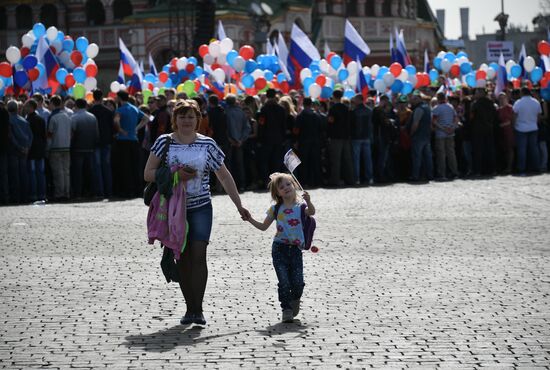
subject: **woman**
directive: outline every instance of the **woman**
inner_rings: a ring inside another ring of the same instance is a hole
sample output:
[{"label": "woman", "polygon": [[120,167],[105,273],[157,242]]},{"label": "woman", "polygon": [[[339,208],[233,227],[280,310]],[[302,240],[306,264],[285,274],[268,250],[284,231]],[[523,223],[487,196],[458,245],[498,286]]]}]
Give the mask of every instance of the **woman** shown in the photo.
[{"label": "woman", "polygon": [[514,157],[514,135],[512,123],[514,115],[512,105],[509,104],[508,96],[504,93],[500,93],[498,97],[499,107],[497,111],[499,122],[498,139],[502,153],[504,157],[504,174],[508,175],[512,172]]},{"label": "woman", "polygon": [[186,302],[187,311],[180,321],[183,324],[195,323],[201,325],[206,324],[202,306],[208,273],[206,259],[206,250],[209,242],[212,223],[212,209],[209,185],[210,179],[210,171],[214,172],[225,190],[237,208],[242,218],[247,220],[250,215],[248,211],[242,207],[241,202],[234,180],[224,164],[224,155],[213,139],[197,133],[198,126],[202,117],[197,104],[191,100],[186,100],[175,105],[172,120],[173,133],[162,135],[157,139],[152,147],[144,172],[144,177],[147,182],[155,181],[155,174],[160,165],[164,145],[169,139],[169,147],[166,158],[168,166],[183,165],[193,168],[193,172],[179,168],[178,173],[181,180],[186,181],[187,209],[186,219],[189,225],[188,244],[178,262],[178,268],[180,275],[180,287]]}]

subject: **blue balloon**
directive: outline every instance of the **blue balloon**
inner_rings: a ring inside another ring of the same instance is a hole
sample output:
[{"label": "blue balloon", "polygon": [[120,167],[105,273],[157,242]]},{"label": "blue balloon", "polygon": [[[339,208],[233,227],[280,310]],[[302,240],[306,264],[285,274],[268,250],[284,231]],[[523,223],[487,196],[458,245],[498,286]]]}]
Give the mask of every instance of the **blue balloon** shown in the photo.
[{"label": "blue balloon", "polygon": [[282,83],[282,82],[287,80],[286,75],[282,72],[278,74],[277,75],[277,79],[278,83]]},{"label": "blue balloon", "polygon": [[62,31],[58,31],[57,37],[56,39],[61,42],[63,42],[65,36],[63,32]]},{"label": "blue balloon", "polygon": [[468,54],[466,52],[462,51],[461,51],[459,52],[458,52],[456,56],[457,58],[464,57],[468,58]]},{"label": "blue balloon", "polygon": [[537,83],[541,80],[543,76],[543,72],[541,68],[537,66],[532,70],[530,74],[530,78],[533,83]]},{"label": "blue balloon", "polygon": [[468,86],[472,88],[476,86],[476,79],[475,74],[471,72],[467,74],[465,79]]},{"label": "blue balloon", "polygon": [[164,85],[165,88],[170,88],[174,86],[173,83],[172,79],[167,79],[167,80]]},{"label": "blue balloon", "polygon": [[460,70],[463,75],[467,74],[472,71],[472,67],[471,63],[467,62],[465,62],[460,65]]},{"label": "blue balloon", "polygon": [[41,63],[37,63],[36,68],[39,72],[39,76],[41,77],[45,75],[46,71],[46,70],[45,66]]},{"label": "blue balloon", "polygon": [[434,67],[439,70],[441,70],[441,66],[442,58],[438,57],[436,57],[435,59],[434,57],[433,63]]},{"label": "blue balloon", "polygon": [[308,87],[315,82],[313,78],[311,77],[306,77],[303,82],[303,86],[305,91],[306,91],[310,88]]},{"label": "blue balloon", "polygon": [[272,81],[274,77],[274,73],[273,72],[269,70],[265,70],[264,73],[264,77],[266,80],[267,81]]},{"label": "blue balloon", "polygon": [[76,82],[79,83],[84,83],[84,82],[86,79],[86,73],[84,69],[80,67],[78,67],[73,70],[73,76]]},{"label": "blue balloon", "polygon": [[493,62],[488,65],[496,71],[500,70],[499,69],[499,65],[495,62]]},{"label": "blue balloon", "polygon": [[341,66],[342,62],[342,58],[338,55],[333,55],[330,61],[330,65],[335,69],[337,69]]},{"label": "blue balloon", "polygon": [[331,87],[327,86],[323,86],[322,88],[320,97],[324,99],[327,99],[331,97],[333,92],[333,90]]},{"label": "blue balloon", "polygon": [[24,86],[27,82],[28,81],[28,77],[26,72],[21,70],[22,71],[19,71],[15,72],[14,79],[15,83],[20,86]]},{"label": "blue balloon", "polygon": [[456,59],[456,57],[454,53],[450,52],[449,52],[445,54],[444,59],[446,58],[447,59],[453,64]]},{"label": "blue balloon", "polygon": [[544,100],[549,101],[550,99],[550,88],[543,88],[545,89],[541,89],[540,94],[543,99]]},{"label": "blue balloon", "polygon": [[76,46],[77,50],[84,54],[85,54],[89,43],[87,38],[83,36],[80,36],[76,41]]},{"label": "blue balloon", "polygon": [[196,66],[198,62],[196,57],[192,56],[193,57],[189,57],[188,60],[188,64],[192,64]]},{"label": "blue balloon", "polygon": [[431,82],[436,81],[439,77],[439,72],[437,70],[433,69],[431,69],[428,74]]},{"label": "blue balloon", "polygon": [[62,42],[62,49],[69,52],[73,50],[74,46],[74,42],[72,39],[68,38],[69,39],[64,39]]},{"label": "blue balloon", "polygon": [[251,73],[255,70],[257,69],[258,65],[253,59],[250,59],[245,62],[245,64],[244,71],[247,73]]},{"label": "blue balloon", "polygon": [[408,72],[409,76],[415,75],[417,72],[416,67],[413,65],[407,65],[405,68],[406,71]]},{"label": "blue balloon", "polygon": [[401,92],[404,85],[402,81],[398,79],[396,79],[392,85],[391,87],[391,91],[394,93],[398,93]]},{"label": "blue balloon", "polygon": [[169,73],[170,69],[170,65],[167,64],[162,67],[162,71]]},{"label": "blue balloon", "polygon": [[33,32],[36,38],[37,39],[38,39],[46,33],[46,29],[44,25],[41,23],[35,23],[33,27]]},{"label": "blue balloon", "polygon": [[25,56],[22,62],[23,67],[27,70],[29,70],[35,67],[37,63],[37,59],[36,56],[32,55],[28,54],[30,55]]},{"label": "blue balloon", "polygon": [[197,77],[203,75],[204,73],[204,69],[200,66],[196,66],[196,67],[193,73],[195,73],[195,74]]},{"label": "blue balloon", "polygon": [[411,82],[409,81],[405,81],[401,90],[401,93],[405,95],[406,95],[410,94],[413,90],[414,88]]},{"label": "blue balloon", "polygon": [[276,73],[281,70],[279,63],[276,59],[275,61],[274,60],[270,65],[269,70],[275,74]]},{"label": "blue balloon", "polygon": [[389,72],[389,68],[385,66],[381,66],[377,75],[377,78],[375,79],[381,79],[385,73]]},{"label": "blue balloon", "polygon": [[348,78],[349,74],[350,73],[346,70],[348,69],[341,69],[338,73],[338,77],[340,81],[344,81]]},{"label": "blue balloon", "polygon": [[67,77],[68,73],[68,72],[65,68],[61,68],[57,70],[56,74],[56,78],[59,83],[64,84],[65,82],[65,78]]},{"label": "blue balloon", "polygon": [[344,97],[348,99],[350,99],[354,97],[355,95],[355,91],[351,89],[346,89],[344,92]]},{"label": "blue balloon", "polygon": [[510,70],[510,73],[512,77],[517,78],[521,76],[522,70],[521,66],[516,64],[517,65],[512,66]]},{"label": "blue balloon", "polygon": [[152,73],[147,73],[146,75],[145,73],[144,79],[145,81],[153,83],[155,82],[156,78]]},{"label": "blue balloon", "polygon": [[249,88],[253,87],[254,83],[254,78],[253,76],[249,74],[245,74],[242,78],[241,81],[243,85],[247,88]]},{"label": "blue balloon", "polygon": [[229,51],[226,57],[226,60],[231,67],[233,67],[234,60],[238,57],[238,52],[234,50],[230,50],[232,51]]}]

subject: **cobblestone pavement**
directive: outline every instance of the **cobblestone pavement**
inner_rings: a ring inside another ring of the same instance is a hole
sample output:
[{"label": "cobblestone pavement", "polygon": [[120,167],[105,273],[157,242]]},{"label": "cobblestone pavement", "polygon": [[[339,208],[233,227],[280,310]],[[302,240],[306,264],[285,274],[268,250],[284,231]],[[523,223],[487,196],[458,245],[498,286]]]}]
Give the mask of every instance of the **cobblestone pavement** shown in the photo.
[{"label": "cobblestone pavement", "polygon": [[[161,249],[146,244],[145,218],[147,211],[140,200],[0,208],[1,257],[0,262],[0,367],[5,368],[219,368],[436,368],[544,368],[550,365],[550,175],[523,178],[509,177],[487,180],[445,182],[418,186],[406,184],[344,189],[318,189],[310,192],[317,209],[316,254],[307,251],[304,258],[306,285],[299,321],[292,324],[280,324],[275,274],[271,265],[270,242],[273,230],[263,233],[242,222],[227,196],[217,196],[213,199],[215,223],[209,251],[210,278],[206,294],[205,314],[209,322],[205,328],[180,326],[179,320],[185,309],[178,287],[163,280],[159,266]],[[269,205],[268,193],[243,193],[243,203],[260,219]]]}]

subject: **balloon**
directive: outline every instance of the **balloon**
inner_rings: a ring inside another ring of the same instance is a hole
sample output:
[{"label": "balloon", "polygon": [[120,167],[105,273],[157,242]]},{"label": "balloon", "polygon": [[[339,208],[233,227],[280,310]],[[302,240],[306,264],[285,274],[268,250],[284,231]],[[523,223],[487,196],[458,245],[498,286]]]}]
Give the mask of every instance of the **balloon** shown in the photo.
[{"label": "balloon", "polygon": [[246,60],[251,59],[255,56],[254,55],[255,52],[253,47],[249,45],[243,45],[239,50],[239,55],[245,59]]},{"label": "balloon", "polygon": [[245,88],[251,88],[254,84],[254,77],[248,74],[245,74],[241,79],[241,81]]},{"label": "balloon", "polygon": [[[176,68],[179,70],[184,70],[187,64],[187,60],[188,61],[186,57],[180,57],[176,62]],[[210,64],[212,63],[207,63]]]},{"label": "balloon", "polygon": [[192,73],[195,69],[195,65],[191,63],[188,63],[185,68],[185,71],[188,73]]},{"label": "balloon", "polygon": [[255,82],[254,85],[256,89],[261,90],[267,85],[267,81],[263,77],[259,77]]},{"label": "balloon", "polygon": [[383,66],[384,67],[380,67],[380,70],[379,68],[377,76],[376,78],[382,78],[384,75],[385,74],[389,72],[389,69],[387,67]]},{"label": "balloon", "polygon": [[474,73],[473,72],[466,75],[465,80],[468,86],[474,88],[476,84],[476,77]]},{"label": "balloon", "polygon": [[69,36],[62,41],[62,46],[63,50],[68,51],[72,51],[74,47],[74,42]]},{"label": "balloon", "polygon": [[402,94],[406,95],[410,94],[413,90],[414,89],[414,85],[409,81],[405,81],[403,84],[403,86],[401,92]]},{"label": "balloon", "polygon": [[445,73],[449,72],[450,69],[452,65],[452,62],[448,59],[446,58],[442,60],[441,65],[441,70]]},{"label": "balloon", "polygon": [[530,78],[533,83],[537,83],[538,82],[542,79],[543,73],[542,69],[539,67],[535,67],[530,74]]},{"label": "balloon", "polygon": [[46,71],[46,70],[43,64],[41,63],[37,63],[36,67],[35,67],[39,72],[40,76],[41,76],[45,75]]},{"label": "balloon", "polygon": [[[346,70],[348,69],[342,69],[338,71],[338,78],[340,81],[344,81],[348,78],[349,74],[350,73]],[[334,57],[333,58],[334,60]]]},{"label": "balloon", "polygon": [[430,81],[435,82],[439,78],[439,74],[437,70],[433,69],[432,68],[429,72],[429,77]]},{"label": "balloon", "polygon": [[86,76],[89,77],[94,77],[97,75],[98,69],[96,65],[94,64],[88,64],[85,68]]},{"label": "balloon", "polygon": [[35,67],[37,63],[37,58],[33,55],[28,55],[23,59],[22,63],[23,67],[27,70],[29,70]]},{"label": "balloon", "polygon": [[320,86],[322,87],[325,86],[326,81],[326,77],[324,75],[320,75],[316,77],[315,82],[316,83]]},{"label": "balloon", "polygon": [[309,86],[308,90],[309,94],[312,99],[316,99],[321,95],[322,87],[315,83],[313,83]]},{"label": "balloon", "polygon": [[65,83],[64,83],[68,88],[72,87],[75,83],[76,82],[74,78],[73,74],[68,74],[65,79]]},{"label": "balloon", "polygon": [[391,90],[393,93],[397,93],[401,92],[404,85],[402,81],[398,79],[397,78],[391,86]]},{"label": "balloon", "polygon": [[476,83],[476,87],[479,88],[485,88],[486,86],[486,80],[482,79],[481,80],[477,80]]},{"label": "balloon", "polygon": [[449,72],[452,78],[453,77],[458,77],[460,74],[460,70],[461,72],[460,66],[456,64],[453,64],[450,69]]},{"label": "balloon", "polygon": [[33,69],[28,70],[28,74],[29,80],[34,81],[40,76],[40,72],[37,68],[33,68]]},{"label": "balloon", "polygon": [[415,73],[414,75],[410,75],[408,81],[409,81],[413,88],[417,85],[418,81],[418,79]]},{"label": "balloon", "polygon": [[57,39],[58,33],[58,31],[56,27],[52,26],[47,29],[46,34],[47,39],[51,42]]},{"label": "balloon", "polygon": [[203,45],[200,45],[198,51],[201,58],[205,57],[203,56],[207,54],[208,54],[209,50],[209,46],[205,44],[201,44]]},{"label": "balloon", "polygon": [[213,41],[215,42],[210,43],[208,47],[209,54],[216,58],[217,57],[218,57],[221,51],[220,50],[220,45],[219,41]]},{"label": "balloon", "polygon": [[314,79],[311,77],[306,77],[303,82],[303,87],[305,91],[309,91],[309,86],[314,83]]},{"label": "balloon", "polygon": [[478,70],[475,74],[476,81],[477,80],[485,80],[487,76],[486,72],[482,70]]},{"label": "balloon", "polygon": [[99,51],[99,48],[97,44],[93,43],[92,43],[87,46],[85,55],[86,54],[88,58],[94,58],[98,55]]},{"label": "balloon", "polygon": [[515,78],[519,78],[521,76],[522,70],[521,66],[516,64],[511,67],[510,71],[511,76]]},{"label": "balloon", "polygon": [[27,73],[25,71],[21,70],[14,73],[14,81],[17,85],[22,86],[23,86],[27,83],[28,79]]},{"label": "balloon", "polygon": [[323,59],[319,61],[319,66],[320,70],[324,73],[328,73],[330,67],[328,61],[324,59]]},{"label": "balloon", "polygon": [[20,60],[21,56],[20,50],[16,47],[14,46],[10,46],[6,51],[6,58],[11,64],[15,64],[16,63]]},{"label": "balloon", "polygon": [[344,97],[348,99],[350,99],[354,97],[355,93],[355,91],[349,88],[347,88],[344,92]]},{"label": "balloon", "polygon": [[220,84],[224,82],[226,76],[224,70],[220,68],[216,69],[212,72],[212,74],[213,76],[216,81],[216,82],[220,83]]},{"label": "balloon", "polygon": [[33,30],[32,28],[33,33],[37,39],[44,35],[46,33],[46,29],[44,25],[41,23],[36,23],[35,25],[34,23]]},{"label": "balloon", "polygon": [[190,95],[195,92],[195,85],[193,81],[189,80],[188,80],[184,82],[183,91],[188,95]]},{"label": "balloon", "polygon": [[73,96],[77,99],[81,99],[85,97],[86,91],[85,87],[82,84],[78,83],[74,85],[73,90]]},{"label": "balloon", "polygon": [[312,75],[311,70],[308,68],[303,68],[300,72],[300,78],[302,82],[306,79],[305,78],[313,76]]},{"label": "balloon", "polygon": [[382,79],[376,79],[374,83],[374,88],[379,92],[385,92],[386,88],[386,85]]},{"label": "balloon", "polygon": [[472,64],[468,62],[467,62],[460,64],[460,72],[463,74],[468,74],[472,69]]},{"label": "balloon", "polygon": [[346,67],[350,75],[352,74],[356,74],[358,71],[358,66],[356,61],[352,61],[348,63],[347,67]]},{"label": "balloon", "polygon": [[74,64],[76,66],[80,65],[82,61],[83,57],[80,51],[75,50],[71,52],[70,57],[71,60]]},{"label": "balloon", "polygon": [[527,56],[524,61],[523,66],[528,73],[532,72],[532,71],[535,67],[536,66],[534,58],[530,57],[532,56]]},{"label": "balloon", "polygon": [[256,70],[258,66],[256,62],[252,59],[250,59],[245,62],[245,66],[244,69],[246,73],[251,73]]},{"label": "balloon", "polygon": [[265,70],[264,72],[264,76],[267,81],[269,81],[273,80],[274,76],[273,72],[269,70]]},{"label": "balloon", "polygon": [[408,73],[409,76],[414,75],[415,75],[417,71],[415,66],[413,65],[407,65],[405,68],[405,69]]},{"label": "balloon", "polygon": [[65,83],[65,79],[68,74],[67,70],[63,68],[61,68],[56,71],[56,78],[59,83],[63,84]]},{"label": "balloon", "polygon": [[160,72],[158,76],[160,82],[165,83],[168,79],[168,73],[164,72],[166,71],[161,71],[163,72]]},{"label": "balloon", "polygon": [[436,57],[435,59],[434,57],[433,63],[434,67],[439,70],[441,70],[441,64],[443,59],[440,57]]},{"label": "balloon", "polygon": [[227,37],[220,41],[220,49],[221,53],[226,54],[228,54],[233,48],[233,42],[229,37],[228,39]]},{"label": "balloon", "polygon": [[487,79],[488,79],[492,80],[496,75],[496,70],[491,67],[490,66],[487,70]]},{"label": "balloon", "polygon": [[516,64],[515,61],[511,60],[508,60],[505,65],[507,74],[511,74],[511,70],[512,66],[514,66]]},{"label": "balloon", "polygon": [[233,67],[237,72],[241,72],[243,69],[245,65],[245,59],[241,56],[240,55],[235,58],[233,63]]},{"label": "balloon", "polygon": [[341,66],[342,62],[342,58],[338,55],[334,55],[330,60],[330,66],[331,66],[336,70]]},{"label": "balloon", "polygon": [[374,64],[371,68],[371,75],[373,76],[377,76],[379,72],[380,66],[378,64]]},{"label": "balloon", "polygon": [[110,89],[113,93],[117,93],[121,89],[120,84],[118,81],[113,81],[110,85]]},{"label": "balloon", "polygon": [[550,53],[550,44],[546,41],[543,40],[538,43],[537,49],[540,55],[549,55]]},{"label": "balloon", "polygon": [[409,76],[409,74],[407,70],[403,68],[400,74],[397,78],[403,82],[407,81]]},{"label": "balloon", "polygon": [[396,62],[395,62],[393,63],[392,63],[389,69],[392,74],[396,77],[398,77],[403,69],[400,63]]},{"label": "balloon", "polygon": [[86,37],[82,36],[76,40],[76,49],[82,53],[85,53],[89,44],[88,40]]},{"label": "balloon", "polygon": [[[211,65],[215,62],[215,58],[211,55],[210,54],[206,54],[205,56],[204,54],[203,60],[204,64]],[[180,70],[185,68],[185,66],[180,67],[181,63],[180,64],[179,59],[177,65]]]},{"label": "balloon", "polygon": [[85,89],[88,91],[94,90],[97,86],[97,82],[96,78],[92,77],[89,77],[85,79],[84,84]]},{"label": "balloon", "polygon": [[83,67],[78,67],[73,70],[73,75],[77,83],[84,83],[84,82],[86,78],[86,73]]},{"label": "balloon", "polygon": [[451,64],[454,63],[454,62],[456,58],[455,54],[451,52],[449,52],[445,54],[444,59],[447,59]]},{"label": "balloon", "polygon": [[226,60],[229,65],[229,66],[233,67],[234,60],[238,57],[238,52],[234,50],[231,50],[227,53]]}]

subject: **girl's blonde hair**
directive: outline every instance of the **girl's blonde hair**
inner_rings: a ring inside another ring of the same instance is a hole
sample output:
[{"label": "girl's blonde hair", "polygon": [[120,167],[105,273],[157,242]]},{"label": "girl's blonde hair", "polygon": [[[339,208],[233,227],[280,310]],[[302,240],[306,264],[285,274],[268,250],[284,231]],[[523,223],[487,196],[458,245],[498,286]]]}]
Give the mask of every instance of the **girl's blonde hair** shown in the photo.
[{"label": "girl's blonde hair", "polygon": [[278,195],[278,187],[281,183],[281,182],[285,180],[289,180],[293,185],[295,189],[298,189],[298,184],[294,178],[289,174],[276,172],[269,176],[270,180],[267,187],[270,192],[272,199],[278,204],[282,204],[282,197]]}]

